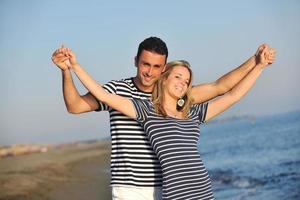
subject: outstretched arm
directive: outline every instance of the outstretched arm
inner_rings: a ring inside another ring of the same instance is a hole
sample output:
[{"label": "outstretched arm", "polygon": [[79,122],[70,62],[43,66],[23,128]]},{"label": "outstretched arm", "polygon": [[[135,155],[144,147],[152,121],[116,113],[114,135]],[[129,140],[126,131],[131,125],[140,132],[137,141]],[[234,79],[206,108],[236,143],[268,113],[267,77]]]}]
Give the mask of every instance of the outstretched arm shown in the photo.
[{"label": "outstretched arm", "polygon": [[264,49],[258,56],[258,64],[248,73],[246,77],[241,80],[233,89],[222,96],[213,100],[209,103],[207,112],[206,117],[206,121],[210,120],[211,119],[224,111],[240,100],[243,96],[247,94],[261,74],[263,70],[268,64],[268,62],[266,58],[267,50],[268,49]]},{"label": "outstretched arm", "polygon": [[[267,49],[268,51],[272,51],[267,44],[262,44],[264,45],[259,46],[255,55],[251,57],[245,62],[241,65],[235,69],[227,73],[215,81],[215,82],[197,85],[192,88],[192,96],[194,100],[194,103],[201,103],[207,101],[216,97],[224,94],[229,91],[240,81],[253,69],[257,62],[257,57],[258,53],[262,51],[262,49]],[[268,61],[270,64],[272,63],[274,58],[270,57]]]},{"label": "outstretched arm", "polygon": [[62,85],[64,101],[67,109],[69,113],[76,114],[92,111],[98,109],[98,103],[96,99],[89,93],[85,95],[80,95],[73,81],[72,74],[70,68],[71,65],[69,61],[69,57],[65,54],[67,49],[68,48],[62,47],[58,49],[52,54],[52,60],[54,64],[58,66],[61,70],[62,74]]},{"label": "outstretched arm", "polygon": [[104,90],[102,86],[97,83],[77,62],[74,53],[69,49],[67,49],[67,54],[69,58],[71,63],[75,63],[76,64],[72,64],[71,68],[72,68],[76,75],[82,83],[94,96],[94,97],[111,107],[117,110],[127,116],[132,118],[136,118],[136,116],[135,109],[131,100],[127,98],[114,94],[109,93]]}]

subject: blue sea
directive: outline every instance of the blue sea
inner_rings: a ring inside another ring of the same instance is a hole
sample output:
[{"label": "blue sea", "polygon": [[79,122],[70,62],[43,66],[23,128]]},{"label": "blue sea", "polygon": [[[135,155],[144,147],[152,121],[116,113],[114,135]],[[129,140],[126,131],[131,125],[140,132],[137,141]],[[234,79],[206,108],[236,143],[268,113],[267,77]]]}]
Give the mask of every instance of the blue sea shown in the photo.
[{"label": "blue sea", "polygon": [[296,200],[300,200],[300,112],[289,112],[291,113],[278,114],[270,116],[253,117],[249,116],[241,117],[228,120],[216,120],[202,126],[199,147],[200,153],[212,180],[216,199],[229,200]]}]

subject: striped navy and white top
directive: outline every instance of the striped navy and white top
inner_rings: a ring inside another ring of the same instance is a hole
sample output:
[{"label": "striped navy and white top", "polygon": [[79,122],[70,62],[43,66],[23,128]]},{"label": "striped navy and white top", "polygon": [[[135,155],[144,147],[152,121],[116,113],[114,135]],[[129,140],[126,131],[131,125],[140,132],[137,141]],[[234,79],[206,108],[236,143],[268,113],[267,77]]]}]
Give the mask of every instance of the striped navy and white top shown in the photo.
[{"label": "striped navy and white top", "polygon": [[202,200],[214,199],[210,178],[199,153],[197,147],[197,143],[199,139],[200,132],[199,125],[205,121],[205,118],[208,104],[206,103],[193,105],[190,110],[188,119],[179,119],[168,117],[165,118],[156,114],[152,102],[148,100],[132,99],[136,111],[137,117],[137,121],[141,123],[152,146],[158,158],[161,165],[163,177],[163,200]]},{"label": "striped navy and white top", "polygon": [[[109,111],[110,116],[111,146],[111,185],[115,186],[119,185],[126,186],[151,187],[162,187],[162,182],[161,167],[155,153],[154,153],[142,127],[136,120],[130,118],[100,102],[98,111]],[[139,90],[135,85],[132,78],[129,78],[118,81],[111,81],[103,86],[108,92],[120,95],[128,98],[147,99],[151,97],[151,93],[146,93]]]}]

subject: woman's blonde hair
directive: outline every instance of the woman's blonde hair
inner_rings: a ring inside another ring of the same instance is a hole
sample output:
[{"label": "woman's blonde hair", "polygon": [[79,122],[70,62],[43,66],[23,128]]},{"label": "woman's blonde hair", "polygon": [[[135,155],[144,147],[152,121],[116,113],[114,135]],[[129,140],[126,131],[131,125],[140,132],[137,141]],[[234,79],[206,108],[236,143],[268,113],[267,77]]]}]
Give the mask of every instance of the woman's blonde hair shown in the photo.
[{"label": "woman's blonde hair", "polygon": [[167,117],[167,114],[163,106],[164,98],[164,91],[165,89],[163,84],[170,74],[175,67],[180,66],[187,68],[190,74],[190,79],[188,85],[187,91],[184,97],[185,101],[185,104],[184,104],[182,109],[183,113],[183,117],[186,118],[188,117],[188,113],[193,100],[191,98],[190,91],[191,93],[192,83],[192,71],[188,62],[184,60],[176,60],[166,64],[166,66],[165,70],[160,77],[156,83],[152,94],[152,102],[153,102],[156,113],[165,117]]}]

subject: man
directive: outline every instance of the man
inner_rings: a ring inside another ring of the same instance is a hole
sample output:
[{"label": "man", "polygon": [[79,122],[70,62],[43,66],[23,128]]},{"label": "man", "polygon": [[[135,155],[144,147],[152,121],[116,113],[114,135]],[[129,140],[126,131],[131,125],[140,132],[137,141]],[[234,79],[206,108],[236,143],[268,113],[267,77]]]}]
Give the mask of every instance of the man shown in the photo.
[{"label": "man", "polygon": [[[142,128],[137,122],[110,108],[101,102],[99,102],[89,93],[82,96],[79,94],[73,82],[69,66],[77,64],[76,58],[68,59],[65,55],[68,49],[63,47],[54,52],[52,59],[54,63],[62,70],[63,82],[63,93],[65,102],[68,112],[73,113],[80,113],[94,111],[109,111],[110,115],[111,139],[111,177],[112,195],[114,200],[146,200],[161,199],[161,188],[162,182],[160,165],[152,149]],[[137,75],[133,78],[128,78],[118,81],[111,81],[103,86],[107,91],[131,98],[139,98],[144,99],[150,97],[154,84],[164,70],[168,55],[168,50],[166,45],[161,39],[154,37],[150,37],[140,43],[135,61],[135,65],[137,68]],[[239,67],[223,76],[216,81],[212,83],[203,84],[193,87],[192,94],[196,104],[202,102],[209,100],[225,93],[235,86],[256,64],[255,56],[253,56]],[[258,50],[259,52],[263,48],[269,48],[263,44]]]}]

